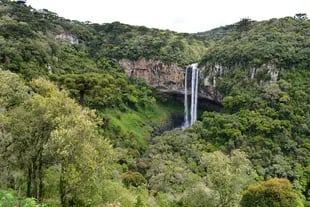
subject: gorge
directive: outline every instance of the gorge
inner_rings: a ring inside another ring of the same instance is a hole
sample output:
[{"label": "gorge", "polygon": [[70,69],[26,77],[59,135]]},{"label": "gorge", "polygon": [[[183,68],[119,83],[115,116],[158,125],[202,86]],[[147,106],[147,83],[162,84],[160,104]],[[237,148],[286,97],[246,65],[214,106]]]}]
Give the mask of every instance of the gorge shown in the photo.
[{"label": "gorge", "polygon": [[[310,132],[309,93],[310,73],[309,44],[310,22],[305,15],[260,21],[245,20],[206,32],[190,34],[123,24],[119,22],[99,24],[65,19],[50,11],[39,12],[27,5],[22,5],[10,0],[0,0],[0,206],[55,207],[193,207],[201,206],[252,207],[255,202],[262,202],[257,206],[310,207]],[[182,124],[188,127],[184,130],[178,129]]]},{"label": "gorge", "polygon": [[[147,60],[143,58],[135,61],[124,59],[120,60],[119,63],[122,69],[126,72],[129,77],[133,77],[142,79],[150,86],[157,89],[162,93],[167,96],[171,98],[185,103],[185,98],[184,100],[185,92],[184,88],[185,88],[187,69],[185,67],[184,69],[172,63],[164,63],[163,61]],[[223,97],[212,85],[208,85],[200,84],[197,90],[197,99],[200,103],[198,108],[204,110],[219,111],[222,106],[221,102]],[[188,96],[192,94],[192,91],[187,91]],[[190,74],[189,78],[193,77]]]}]

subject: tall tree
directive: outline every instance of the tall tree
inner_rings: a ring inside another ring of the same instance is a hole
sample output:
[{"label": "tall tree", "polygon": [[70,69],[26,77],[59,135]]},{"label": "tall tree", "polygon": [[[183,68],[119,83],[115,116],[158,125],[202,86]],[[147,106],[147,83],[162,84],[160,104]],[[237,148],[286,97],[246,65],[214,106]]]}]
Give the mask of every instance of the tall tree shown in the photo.
[{"label": "tall tree", "polygon": [[65,91],[59,91],[55,85],[43,78],[32,81],[31,85],[35,93],[30,102],[21,105],[10,110],[5,113],[2,120],[4,129],[12,135],[9,149],[13,152],[10,157],[12,166],[18,166],[20,170],[27,175],[27,188],[26,192],[27,196],[35,197],[37,200],[42,201],[44,194],[44,170],[52,167],[58,169],[60,194],[63,206],[68,206],[72,203],[78,203],[75,205],[85,205],[92,196],[97,196],[100,191],[95,190],[96,183],[103,179],[108,165],[112,166],[108,161],[113,159],[111,156],[112,150],[107,140],[102,137],[98,132],[98,120],[94,113],[82,109],[74,100],[70,99]]},{"label": "tall tree", "polygon": [[79,97],[79,102],[83,107],[85,104],[85,95],[89,94],[90,92],[99,86],[101,81],[100,76],[99,74],[91,73],[87,73],[85,74],[71,74],[65,75],[60,78],[60,82],[65,85],[68,89],[73,89],[78,91]]}]

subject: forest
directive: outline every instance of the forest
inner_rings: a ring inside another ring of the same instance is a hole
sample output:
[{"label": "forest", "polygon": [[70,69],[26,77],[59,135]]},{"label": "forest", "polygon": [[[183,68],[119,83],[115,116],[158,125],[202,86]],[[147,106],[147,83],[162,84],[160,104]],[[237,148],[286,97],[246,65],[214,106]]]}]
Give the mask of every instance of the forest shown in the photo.
[{"label": "forest", "polygon": [[[101,24],[68,20],[47,9],[40,10],[8,0],[0,0],[0,207],[67,207],[71,206],[82,207],[244,207],[310,207],[310,21],[305,14],[262,21],[256,21],[245,18],[234,24],[199,33],[191,34],[128,25],[117,22]],[[201,69],[200,88],[205,84],[223,95],[220,111],[200,110],[198,120],[188,129],[175,128],[175,117],[183,116],[183,103],[164,94],[148,85],[144,80],[129,76],[123,70],[119,63],[120,59],[137,60],[141,59],[161,61],[166,64],[176,64],[183,69],[196,61]]]}]

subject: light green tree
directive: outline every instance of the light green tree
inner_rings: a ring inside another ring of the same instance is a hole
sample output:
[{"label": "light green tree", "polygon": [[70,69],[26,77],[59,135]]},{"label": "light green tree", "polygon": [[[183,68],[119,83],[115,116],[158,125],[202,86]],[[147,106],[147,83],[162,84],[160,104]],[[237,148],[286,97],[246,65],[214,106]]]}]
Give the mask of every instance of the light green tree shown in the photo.
[{"label": "light green tree", "polygon": [[[14,188],[16,184],[21,182],[23,175],[18,167],[23,166],[23,162],[20,162],[20,158],[19,154],[15,152],[14,147],[14,140],[12,135],[10,131],[6,127],[6,117],[8,112],[12,110],[17,110],[21,104],[29,102],[31,98],[30,88],[26,86],[22,78],[16,74],[11,72],[2,70],[0,68],[0,170],[0,188],[4,189],[9,188]],[[17,124],[14,128],[18,128]],[[21,119],[25,118],[22,115]],[[20,163],[17,166],[16,163]],[[24,148],[19,148],[22,150]]]},{"label": "light green tree", "polygon": [[8,142],[0,155],[7,157],[9,169],[16,165],[26,179],[26,195],[30,197],[35,197],[40,202],[44,196],[44,170],[51,168],[55,169],[59,176],[59,186],[61,199],[63,206],[68,206],[69,202],[78,205],[90,205],[90,202],[96,202],[100,193],[100,183],[106,175],[110,167],[114,166],[108,161],[112,161],[112,149],[109,143],[99,132],[97,128],[98,124],[98,120],[94,112],[81,108],[74,100],[70,99],[65,91],[59,91],[55,85],[44,79],[33,80],[31,85],[35,93],[30,101],[22,104],[4,113],[1,118],[3,130],[10,133],[9,140],[1,139],[1,142]]},{"label": "light green tree", "polygon": [[212,199],[212,206],[221,207],[232,207],[239,206],[239,203],[242,197],[242,191],[253,181],[256,176],[256,174],[252,167],[251,163],[246,157],[246,155],[243,151],[235,150],[228,156],[219,151],[211,153],[205,153],[202,158],[202,162],[207,169],[206,175],[207,179],[207,186],[209,189],[209,198]]},{"label": "light green tree", "polygon": [[28,100],[29,100],[30,96],[29,91],[30,93],[30,88],[26,86],[23,80],[16,74],[8,71],[0,70],[0,110],[5,110],[12,107],[17,106],[22,103]]}]

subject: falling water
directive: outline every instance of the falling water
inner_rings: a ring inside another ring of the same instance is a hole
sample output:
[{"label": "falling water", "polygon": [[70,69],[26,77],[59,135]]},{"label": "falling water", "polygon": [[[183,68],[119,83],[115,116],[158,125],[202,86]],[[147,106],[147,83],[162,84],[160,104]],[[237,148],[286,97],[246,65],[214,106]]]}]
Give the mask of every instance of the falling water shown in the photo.
[{"label": "falling water", "polygon": [[196,71],[196,67],[190,67],[192,68],[192,72],[191,76],[192,74],[191,83],[191,112],[190,117],[191,117],[190,121],[190,125],[192,125],[194,121],[192,120],[194,120],[194,116],[195,102],[195,83]]},{"label": "falling water", "polygon": [[184,98],[184,111],[185,109],[184,114],[184,126],[186,129],[189,125],[188,116],[189,116],[188,111],[188,99],[187,84],[188,68],[187,66],[185,73],[185,83]]},{"label": "falling water", "polygon": [[196,66],[195,75],[195,83],[194,98],[194,104],[193,106],[194,110],[192,124],[197,120],[197,112],[198,96],[198,85],[199,69],[197,68],[197,64]]},{"label": "falling water", "polygon": [[[191,126],[197,119],[197,114],[198,94],[198,84],[199,74],[199,70],[197,66],[198,64],[196,63],[194,64],[192,64],[186,68],[185,79],[184,99],[184,108],[185,106],[184,112],[185,110],[184,118],[184,122],[185,122],[183,127],[186,128],[189,126]],[[188,82],[187,78],[189,70],[190,72],[191,70],[191,105],[190,114],[188,114],[188,86],[187,82]],[[190,118],[190,124],[189,121],[189,116]]]}]

